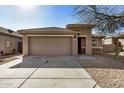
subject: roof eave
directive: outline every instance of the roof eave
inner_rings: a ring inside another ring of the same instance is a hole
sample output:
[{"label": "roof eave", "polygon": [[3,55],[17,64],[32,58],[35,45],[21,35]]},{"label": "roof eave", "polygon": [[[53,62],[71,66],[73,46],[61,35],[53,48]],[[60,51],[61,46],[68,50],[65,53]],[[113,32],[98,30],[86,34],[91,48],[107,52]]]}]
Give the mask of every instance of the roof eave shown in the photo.
[{"label": "roof eave", "polygon": [[21,34],[78,34],[80,32],[70,31],[72,30],[60,31],[58,30],[54,31],[56,30],[53,31],[47,30],[45,31],[46,30],[42,31],[38,30],[40,31],[32,30],[33,31],[27,30],[19,30],[17,31]]}]

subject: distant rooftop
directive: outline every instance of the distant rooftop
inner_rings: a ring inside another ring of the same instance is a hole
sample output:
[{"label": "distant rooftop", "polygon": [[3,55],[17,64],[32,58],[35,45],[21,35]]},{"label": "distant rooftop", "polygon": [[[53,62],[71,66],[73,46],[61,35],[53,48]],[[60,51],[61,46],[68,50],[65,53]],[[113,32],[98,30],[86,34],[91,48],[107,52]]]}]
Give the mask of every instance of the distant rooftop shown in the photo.
[{"label": "distant rooftop", "polygon": [[92,37],[106,37],[106,36],[98,34],[92,34]]},{"label": "distant rooftop", "polygon": [[22,37],[22,35],[17,32],[16,32],[12,30],[1,27],[0,28],[0,33],[1,33],[9,35],[18,37]]},{"label": "distant rooftop", "polygon": [[93,24],[69,24],[65,26],[67,27],[65,28],[76,27],[83,28],[87,27],[92,28],[96,26]]},{"label": "distant rooftop", "polygon": [[117,35],[116,37],[120,38],[124,38],[124,32],[122,32],[118,34]]}]

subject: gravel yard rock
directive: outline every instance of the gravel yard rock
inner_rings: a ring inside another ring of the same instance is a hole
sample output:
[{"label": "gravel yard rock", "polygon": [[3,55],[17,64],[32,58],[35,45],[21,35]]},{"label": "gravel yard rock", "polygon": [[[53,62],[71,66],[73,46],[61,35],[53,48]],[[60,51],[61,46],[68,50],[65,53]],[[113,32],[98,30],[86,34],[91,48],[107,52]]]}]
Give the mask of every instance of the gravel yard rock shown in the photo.
[{"label": "gravel yard rock", "polygon": [[120,88],[124,87],[124,59],[115,59],[114,57],[106,56],[91,56],[95,58],[92,60],[85,60],[77,59],[78,61],[86,70],[92,77],[100,86],[100,87],[107,88]]}]

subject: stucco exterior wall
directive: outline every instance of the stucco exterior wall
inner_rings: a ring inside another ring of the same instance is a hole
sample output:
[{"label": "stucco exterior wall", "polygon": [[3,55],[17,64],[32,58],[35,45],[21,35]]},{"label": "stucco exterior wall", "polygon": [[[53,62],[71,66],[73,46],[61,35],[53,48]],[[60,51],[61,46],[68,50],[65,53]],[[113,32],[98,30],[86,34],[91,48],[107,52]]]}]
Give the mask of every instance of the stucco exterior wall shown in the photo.
[{"label": "stucco exterior wall", "polygon": [[28,55],[28,36],[27,35],[23,35],[23,55],[26,56]]},{"label": "stucco exterior wall", "polygon": [[93,38],[91,39],[96,41],[96,46],[93,46],[93,40],[92,43],[92,54],[96,55],[103,54],[103,48],[102,37],[91,37]]},{"label": "stucco exterior wall", "polygon": [[115,49],[114,38],[107,38],[103,40],[103,52],[106,53],[110,53],[115,51]]},{"label": "stucco exterior wall", "polygon": [[[92,55],[92,37],[91,32],[92,31],[88,30],[87,31],[86,44],[86,55]],[[85,29],[85,31],[86,31],[86,30]]]},{"label": "stucco exterior wall", "polygon": [[[17,50],[14,52],[18,52],[18,42],[22,42],[22,39],[18,37],[8,35],[1,33],[0,34],[0,51],[3,51],[5,53],[3,54],[8,54],[13,53],[13,49]],[[10,42],[10,47],[7,47],[6,44],[7,41]]]},{"label": "stucco exterior wall", "polygon": [[73,56],[77,56],[78,54],[78,37],[76,37],[74,38],[73,36],[72,41],[72,54]]},{"label": "stucco exterior wall", "polygon": [[74,25],[72,23],[72,27],[71,25],[66,27],[68,28],[66,29],[68,29],[72,30],[76,32],[76,31],[80,32],[79,36],[82,37],[84,36],[86,41],[86,46],[85,44],[86,48],[85,49],[86,55],[92,55],[92,35],[91,31],[92,27],[86,26],[81,25],[84,27],[80,27],[80,25],[76,25],[78,24]]}]

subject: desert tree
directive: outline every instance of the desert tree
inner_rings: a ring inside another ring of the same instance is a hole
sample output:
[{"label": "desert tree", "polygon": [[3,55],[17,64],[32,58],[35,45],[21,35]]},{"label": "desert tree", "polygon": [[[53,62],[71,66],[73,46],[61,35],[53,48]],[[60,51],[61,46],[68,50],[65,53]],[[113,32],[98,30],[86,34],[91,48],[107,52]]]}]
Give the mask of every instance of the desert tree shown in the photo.
[{"label": "desert tree", "polygon": [[100,34],[109,35],[115,34],[115,33],[119,31],[120,28],[124,26],[124,6],[107,6],[103,5],[105,6],[95,5],[84,5],[80,6],[75,6],[74,10],[74,14],[78,17],[80,23],[86,23],[95,24],[96,26],[95,31]]},{"label": "desert tree", "polygon": [[[94,30],[95,32],[96,30],[96,33],[104,35],[114,35],[119,32],[119,29],[123,28],[124,24],[124,6],[114,6],[110,5],[112,6],[108,5],[110,6],[105,5],[99,6],[101,5],[82,5],[78,6],[75,6],[74,9],[74,13],[76,16],[77,17],[78,17],[80,23],[86,23],[95,24],[96,26]],[[117,56],[118,54],[119,56],[120,48],[117,43],[117,46],[115,50],[118,50],[115,52]]]}]

